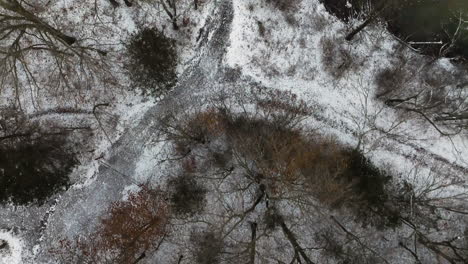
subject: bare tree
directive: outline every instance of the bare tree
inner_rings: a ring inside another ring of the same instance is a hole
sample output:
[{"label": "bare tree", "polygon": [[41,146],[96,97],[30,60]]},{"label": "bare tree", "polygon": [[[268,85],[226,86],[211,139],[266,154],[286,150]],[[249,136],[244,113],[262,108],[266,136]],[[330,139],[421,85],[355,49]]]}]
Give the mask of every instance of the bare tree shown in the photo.
[{"label": "bare tree", "polygon": [[129,196],[128,200],[115,202],[110,207],[108,211],[109,215],[103,218],[96,232],[91,238],[83,239],[77,236],[74,242],[66,239],[60,241],[59,246],[51,250],[51,253],[58,259],[67,263],[83,263],[94,264],[111,263],[134,264],[140,262],[148,254],[157,250],[164,241],[167,234],[166,226],[169,219],[169,208],[160,191],[152,189],[143,184],[140,191]]},{"label": "bare tree", "polygon": [[[164,12],[169,18],[171,21],[174,30],[179,30],[178,20],[179,16],[179,13],[177,5],[181,0],[136,0],[138,1],[156,4],[160,6]],[[119,3],[115,0],[109,0],[112,4],[114,7],[118,7]],[[194,0],[195,11],[196,10],[198,9],[199,4],[198,0]],[[124,0],[127,6],[132,6],[132,2],[128,0]]]},{"label": "bare tree", "polygon": [[369,14],[365,21],[358,26],[346,35],[345,40],[350,41],[354,38],[355,34],[356,35],[363,30],[377,19],[382,11],[388,6],[391,1],[386,1],[381,4]]},{"label": "bare tree", "polygon": [[[409,4],[405,1],[399,0],[377,1],[369,0],[356,3],[357,8],[353,6],[353,12],[351,12],[351,16],[354,15],[354,11],[357,11],[358,13],[362,13],[366,16],[365,20],[353,29],[346,35],[345,40],[350,41],[358,34],[363,30],[377,21],[381,18],[383,18],[387,20],[391,20],[393,16],[398,13],[400,9],[404,8]],[[345,5],[346,1],[341,1],[340,5]],[[348,20],[348,18],[345,19]]]},{"label": "bare tree", "polygon": [[[404,240],[395,250],[423,263],[430,256],[439,255],[456,263],[463,263],[465,250],[460,240],[453,240],[452,232],[437,237],[433,235],[442,219],[439,213],[465,216],[466,212],[464,204],[467,198],[461,182],[452,181],[444,174],[440,174],[444,169],[434,169],[434,175],[425,175],[428,180],[414,179],[420,188],[409,184],[402,186],[388,180],[391,175],[373,165],[361,152],[342,146],[335,140],[324,137],[309,129],[302,123],[314,110],[290,93],[259,88],[243,94],[232,93],[215,96],[208,106],[187,109],[179,108],[161,118],[160,123],[161,140],[173,142],[174,157],[170,161],[206,187],[206,206],[196,214],[181,220],[181,225],[188,224],[200,225],[210,230],[215,230],[217,241],[223,244],[223,251],[201,250],[201,264],[208,257],[213,263],[239,261],[246,263],[322,263],[334,254],[333,258],[344,263],[393,263],[395,256],[387,253],[397,244],[384,230],[388,228],[396,229],[410,239],[416,234],[417,251]],[[379,127],[376,121],[384,112],[381,108],[370,110],[368,103],[371,95],[366,89],[358,91],[362,97],[358,107],[365,119],[364,123],[356,123],[360,149],[367,144],[365,137],[375,133],[384,137],[397,132],[401,122],[397,120],[385,128]],[[328,239],[311,239],[317,232],[331,227],[336,238],[334,244]],[[197,261],[198,253],[185,255],[181,263],[192,263]],[[453,188],[460,188],[460,193],[447,192]],[[457,231],[457,225],[451,225],[451,232]],[[281,253],[276,254],[275,246],[282,249]],[[415,227],[407,228],[410,221]],[[180,245],[192,247],[179,241]]]},{"label": "bare tree", "polygon": [[179,28],[177,21],[178,17],[177,8],[176,2],[177,4],[177,0],[160,0],[160,2],[164,10],[171,20],[172,24],[174,30],[178,30]]},{"label": "bare tree", "polygon": [[[102,57],[106,55],[106,52],[90,45],[84,45],[76,38],[60,31],[49,24],[34,13],[34,7],[23,1],[11,0],[0,0],[0,83],[1,87],[13,86],[16,92],[16,102],[20,105],[20,94],[25,91],[25,86],[30,86],[30,93],[34,94],[42,87],[46,86],[50,89],[67,87],[75,90],[83,85],[91,86],[90,81],[100,72],[106,71],[102,65]],[[40,58],[50,62],[48,73],[50,77],[46,80],[42,80],[34,67],[34,58]]]},{"label": "bare tree", "polygon": [[411,89],[402,90],[397,94],[391,94],[384,96],[385,103],[389,106],[409,112],[417,114],[425,120],[442,135],[447,136],[458,134],[463,129],[467,127],[468,115],[468,106],[466,86],[464,82],[457,84],[458,81],[452,82],[448,81],[448,83],[442,83],[434,85],[430,85],[423,83]]}]

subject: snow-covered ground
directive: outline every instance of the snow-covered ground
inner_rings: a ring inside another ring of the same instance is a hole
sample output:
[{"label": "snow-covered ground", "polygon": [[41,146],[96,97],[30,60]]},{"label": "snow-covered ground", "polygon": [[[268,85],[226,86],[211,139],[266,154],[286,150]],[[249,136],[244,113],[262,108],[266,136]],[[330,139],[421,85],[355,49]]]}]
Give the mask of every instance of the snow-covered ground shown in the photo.
[{"label": "snow-covered ground", "polygon": [[[109,138],[100,131],[95,137],[93,155],[84,156],[71,177],[77,181],[69,190],[54,197],[46,205],[24,207],[7,205],[0,207],[0,228],[15,230],[8,232],[0,231],[0,241],[7,241],[9,249],[0,249],[0,263],[48,263],[48,248],[59,239],[92,232],[97,220],[111,202],[127,197],[128,191],[137,190],[136,185],[149,180],[158,185],[164,176],[175,169],[166,160],[169,146],[163,142],[156,142],[157,116],[176,105],[203,105],[206,99],[220,91],[234,90],[241,92],[254,85],[291,91],[309,104],[318,106],[321,110],[308,119],[306,125],[318,129],[322,134],[333,135],[344,144],[355,146],[361,141],[361,149],[376,163],[398,174],[415,185],[424,184],[435,175],[447,175],[447,181],[465,181],[468,176],[468,136],[463,133],[449,137],[441,135],[426,123],[414,118],[401,119],[401,115],[375,98],[374,76],[378,70],[390,64],[399,42],[378,26],[369,28],[352,43],[347,43],[343,39],[349,27],[328,13],[317,0],[303,0],[295,13],[285,15],[264,1],[248,0],[206,0],[199,11],[189,11],[189,6],[181,8],[183,16],[188,18],[190,25],[178,32],[171,30],[166,16],[158,9],[146,4],[131,8],[122,7],[113,9],[106,0],[100,0],[95,11],[94,1],[75,1],[59,0],[48,12],[58,27],[71,28],[82,38],[99,36],[104,46],[108,46],[117,53],[122,51],[122,42],[137,29],[137,25],[152,25],[164,29],[167,34],[177,40],[180,55],[179,82],[173,92],[160,102],[149,101],[125,90],[111,91],[102,86],[97,89],[98,93],[86,93],[86,104],[66,103],[90,110],[95,103],[112,102],[106,113],[117,117],[118,121]],[[335,41],[353,56],[354,64],[338,78],[323,66],[323,42],[326,38]],[[37,111],[32,105],[38,105],[41,111],[60,106],[63,102],[41,95],[35,104],[24,103],[26,112],[33,114]],[[114,55],[114,65],[122,87],[130,84],[122,71],[118,55]],[[467,191],[462,184],[433,194],[448,196]],[[153,258],[158,263],[172,263],[162,254],[171,250],[170,245]],[[440,68],[451,69],[451,62],[445,58],[437,62]],[[269,250],[270,242],[258,245],[265,251]],[[62,14],[65,10],[71,15],[54,18],[55,14]],[[389,241],[405,233],[388,235]],[[408,56],[417,59],[419,55],[412,54],[408,49]],[[403,263],[409,259],[394,257]],[[389,246],[388,255],[392,254],[393,247]],[[74,117],[61,116],[65,121]],[[285,246],[278,241],[277,248]]]},{"label": "snow-covered ground", "polygon": [[0,229],[0,244],[6,243],[6,246],[0,250],[0,263],[5,264],[18,264],[23,263],[22,258],[23,243],[20,238],[14,236],[11,232],[7,232]]}]

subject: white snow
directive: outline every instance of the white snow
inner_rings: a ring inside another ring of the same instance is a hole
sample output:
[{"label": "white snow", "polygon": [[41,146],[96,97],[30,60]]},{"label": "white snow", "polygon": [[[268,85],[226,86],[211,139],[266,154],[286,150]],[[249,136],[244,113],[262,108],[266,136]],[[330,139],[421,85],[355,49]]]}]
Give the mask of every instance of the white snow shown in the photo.
[{"label": "white snow", "polygon": [[14,235],[10,232],[2,230],[0,230],[0,244],[5,241],[7,244],[6,248],[0,249],[0,264],[19,264],[23,263],[22,260],[23,244],[22,240]]},{"label": "white snow", "polygon": [[122,192],[122,201],[127,201],[129,197],[132,193],[136,193],[141,190],[141,187],[135,184],[131,184],[133,185],[126,186]]}]

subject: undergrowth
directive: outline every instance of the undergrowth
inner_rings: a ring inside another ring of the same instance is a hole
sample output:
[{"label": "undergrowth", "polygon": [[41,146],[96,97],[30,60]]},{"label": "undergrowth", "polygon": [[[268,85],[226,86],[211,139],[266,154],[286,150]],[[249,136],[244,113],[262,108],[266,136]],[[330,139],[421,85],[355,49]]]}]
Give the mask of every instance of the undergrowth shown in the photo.
[{"label": "undergrowth", "polygon": [[26,204],[34,202],[41,204],[50,196],[59,191],[68,187],[70,183],[68,177],[77,161],[72,153],[66,151],[65,146],[66,142],[64,138],[56,136],[52,137],[45,137],[34,139],[27,137],[20,140],[13,140],[0,142],[0,202],[3,203],[10,201],[16,204]]},{"label": "undergrowth", "polygon": [[144,28],[137,33],[131,36],[130,42],[127,45],[128,60],[125,65],[133,84],[133,89],[140,88],[143,94],[158,97],[164,94],[174,86],[177,80],[176,70],[177,64],[177,53],[175,47],[175,41],[167,37],[159,30],[151,28]]},{"label": "undergrowth", "polygon": [[[173,116],[173,121],[164,120],[172,125],[166,127],[166,134],[175,144],[177,150],[184,149],[179,154],[186,154],[198,146],[205,146],[213,155],[219,152],[210,150],[211,142],[222,140],[228,149],[227,153],[235,153],[235,162],[231,163],[224,161],[219,164],[234,164],[244,169],[251,180],[264,185],[269,196],[281,199],[292,193],[300,193],[305,197],[313,197],[320,203],[334,209],[350,209],[355,212],[356,218],[364,224],[393,227],[399,224],[398,212],[391,209],[387,205],[390,201],[386,185],[390,183],[391,176],[376,167],[359,151],[343,146],[333,139],[308,130],[301,126],[301,121],[318,109],[306,104],[291,93],[264,89],[254,89],[251,94],[234,100],[239,104],[253,104],[253,110],[237,111],[235,106],[224,101],[218,101],[208,108],[193,114],[182,122]],[[208,160],[217,160],[219,156],[207,157]]]}]

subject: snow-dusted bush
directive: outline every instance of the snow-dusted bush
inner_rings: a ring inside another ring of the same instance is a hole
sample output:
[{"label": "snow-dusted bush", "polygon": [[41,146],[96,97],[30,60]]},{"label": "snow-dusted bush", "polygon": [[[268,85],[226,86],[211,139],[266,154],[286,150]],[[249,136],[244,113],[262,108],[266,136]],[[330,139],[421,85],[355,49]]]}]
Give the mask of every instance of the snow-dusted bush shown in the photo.
[{"label": "snow-dusted bush", "polygon": [[274,230],[283,220],[281,215],[279,215],[277,211],[274,208],[270,210],[267,210],[264,216],[263,221],[265,225],[267,230]]},{"label": "snow-dusted bush", "polygon": [[223,242],[221,238],[217,236],[215,232],[211,231],[206,231],[202,232],[196,232],[191,235],[191,241],[194,246],[195,250],[194,255],[195,259],[195,263],[200,264],[215,264],[220,263],[221,259],[220,258],[223,248]]},{"label": "snow-dusted bush", "polygon": [[218,112],[214,109],[209,109],[205,111],[196,110],[190,113],[186,112],[176,113],[178,111],[166,113],[159,120],[160,125],[159,130],[164,136],[168,140],[173,142],[175,153],[181,157],[185,157],[190,154],[195,147],[199,145],[203,145],[208,143],[219,135],[223,130],[223,124]]},{"label": "snow-dusted bush", "polygon": [[[170,180],[169,185],[172,189],[172,193],[170,199],[173,210],[176,214],[184,216],[192,216],[202,211],[205,205],[205,197],[207,190],[201,185],[196,181],[196,176],[191,174],[187,172],[185,172],[180,175]],[[196,166],[194,165],[185,165],[188,166]]]},{"label": "snow-dusted bush", "polygon": [[227,148],[229,149],[223,150],[212,150],[210,153],[212,164],[214,167],[222,169],[231,169],[232,167],[233,166],[229,166],[231,160],[233,159],[232,154],[233,156],[232,149]]},{"label": "snow-dusted bush", "polygon": [[135,89],[141,89],[143,94],[158,97],[170,90],[175,84],[177,80],[176,70],[177,62],[177,53],[175,47],[175,41],[167,37],[159,30],[152,28],[144,28],[132,36],[127,46],[128,60],[126,66]]},{"label": "snow-dusted bush", "polygon": [[284,12],[290,12],[295,10],[298,6],[298,4],[302,1],[300,0],[266,0],[267,2],[280,10]]},{"label": "snow-dusted bush", "polygon": [[264,38],[266,34],[266,29],[264,23],[258,20],[257,19],[258,32],[260,37]]},{"label": "snow-dusted bush", "polygon": [[322,49],[321,59],[324,70],[334,78],[338,79],[344,76],[344,75],[353,65],[353,58],[351,52],[342,45],[338,39],[332,37],[324,36],[320,41],[320,45]]},{"label": "snow-dusted bush", "polygon": [[377,71],[374,78],[374,82],[376,86],[376,97],[381,100],[388,106],[398,109],[402,120],[410,115],[419,118],[435,129],[439,133],[445,135],[453,135],[458,133],[467,127],[466,117],[467,111],[466,93],[461,89],[466,83],[466,69],[461,68],[445,69],[430,61],[418,58],[404,58],[400,55],[394,63]]},{"label": "snow-dusted bush", "polygon": [[374,81],[377,87],[376,96],[379,97],[385,96],[402,89],[402,86],[406,78],[406,73],[404,69],[400,67],[388,67],[380,70],[375,76]]},{"label": "snow-dusted bush", "polygon": [[65,188],[69,185],[69,180],[68,176],[76,162],[75,155],[65,149],[66,142],[65,138],[61,136],[44,136],[37,138],[33,138],[29,135],[25,134],[13,136],[12,138],[3,140],[0,144],[0,202],[5,202],[10,201],[17,204],[27,204],[32,202],[36,202],[40,204],[53,194]]},{"label": "snow-dusted bush", "polygon": [[330,22],[324,15],[320,14],[316,14],[312,19],[312,27],[315,31],[320,32],[324,31],[326,28],[326,27],[330,25]]},{"label": "snow-dusted bush", "polygon": [[390,183],[392,177],[384,171],[378,168],[373,164],[361,152],[354,150],[346,150],[347,164],[342,176],[349,182],[354,182],[353,191],[359,198],[356,203],[350,205],[356,212],[359,220],[366,224],[374,225],[378,228],[389,227],[395,227],[400,225],[400,213],[397,207],[391,206],[391,195],[387,187]]},{"label": "snow-dusted bush", "polygon": [[314,235],[314,239],[320,246],[322,253],[322,258],[327,260],[327,262],[332,259],[336,261],[332,263],[349,264],[382,264],[386,262],[374,254],[370,254],[362,249],[361,245],[360,245],[355,241],[348,241],[345,236],[349,234],[343,234],[338,230],[333,227],[329,227],[318,231]]}]

